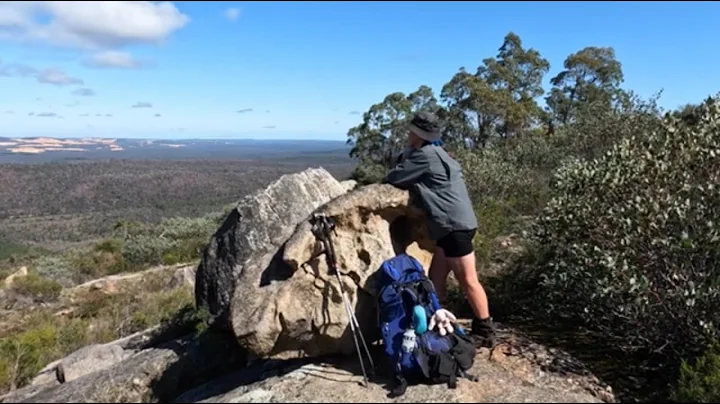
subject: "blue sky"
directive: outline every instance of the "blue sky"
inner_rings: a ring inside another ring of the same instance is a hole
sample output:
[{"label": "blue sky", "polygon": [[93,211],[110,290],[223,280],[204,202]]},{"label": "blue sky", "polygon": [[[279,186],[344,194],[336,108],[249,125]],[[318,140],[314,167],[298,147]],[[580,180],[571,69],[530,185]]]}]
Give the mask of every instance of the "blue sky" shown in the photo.
[{"label": "blue sky", "polygon": [[83,2],[82,7],[63,2],[0,2],[0,136],[127,137],[180,138],[184,137],[301,138],[344,140],[347,129],[360,122],[360,113],[393,91],[410,92],[425,83],[438,92],[461,66],[474,70],[483,58],[494,56],[507,31],[518,33],[524,45],[535,48],[552,63],[546,82],[561,69],[566,56],[586,46],[613,46],[624,68],[625,86],[646,97],[662,89],[661,105],[670,108],[697,101],[720,90],[720,48],[715,44],[720,35],[720,3],[714,2],[214,2],[98,2]]}]

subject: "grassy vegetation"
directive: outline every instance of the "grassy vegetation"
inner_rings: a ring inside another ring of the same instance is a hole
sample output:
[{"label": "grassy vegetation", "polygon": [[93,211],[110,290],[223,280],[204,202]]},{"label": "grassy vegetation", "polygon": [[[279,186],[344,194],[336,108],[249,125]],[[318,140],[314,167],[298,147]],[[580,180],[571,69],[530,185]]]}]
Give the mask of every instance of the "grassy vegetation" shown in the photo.
[{"label": "grassy vegetation", "polygon": [[89,297],[70,317],[58,316],[47,310],[36,310],[22,324],[0,339],[0,392],[7,391],[26,384],[47,364],[63,357],[86,345],[112,341],[159,324],[174,326],[180,321],[187,322],[194,319],[192,315],[185,317],[194,310],[193,294],[189,287],[159,292],[150,288],[141,291],[127,292],[116,295]]},{"label": "grassy vegetation", "polygon": [[[170,279],[162,275],[145,275],[137,287],[111,294],[90,290],[72,295],[76,303],[70,304],[59,295],[64,288],[93,279],[123,272],[135,272],[157,265],[191,261],[199,257],[200,251],[226,212],[217,213],[198,218],[174,218],[161,221],[158,226],[122,221],[118,227],[119,236],[98,242],[84,249],[76,249],[63,253],[47,253],[43,255],[28,249],[11,249],[12,253],[4,262],[6,269],[22,263],[28,267],[28,275],[16,277],[4,291],[6,309],[14,309],[27,314],[14,319],[0,329],[0,393],[26,384],[48,363],[63,357],[88,344],[108,342],[165,322],[173,326],[179,321],[195,320],[193,291],[186,285],[180,288],[168,289]],[[56,315],[61,310],[67,310],[69,315]]]},{"label": "grassy vegetation", "polygon": [[114,237],[102,240],[85,247],[70,249],[64,252],[39,252],[32,250],[18,250],[3,261],[4,275],[9,275],[11,270],[22,265],[26,266],[31,274],[21,282],[30,284],[23,286],[28,292],[33,291],[40,293],[41,289],[46,288],[48,292],[52,289],[49,285],[54,284],[54,288],[67,287],[98,278],[123,272],[135,272],[157,265],[172,265],[178,263],[192,261],[200,257],[202,249],[225,215],[227,211],[221,211],[196,218],[179,218],[163,219],[157,224],[151,224],[123,221],[116,223]]},{"label": "grassy vegetation", "polygon": [[[158,225],[123,222],[117,227],[123,238],[112,238],[97,243],[84,250],[71,250],[64,254],[38,255],[17,255],[31,250],[13,250],[12,260],[25,263],[28,268],[27,276],[19,276],[4,290],[7,309],[16,309],[27,314],[0,328],[0,393],[26,384],[48,363],[63,357],[88,344],[108,342],[165,322],[173,326],[179,322],[198,321],[194,306],[193,291],[186,285],[180,288],[169,289],[170,280],[167,272],[143,276],[142,282],[133,284],[133,288],[108,294],[90,289],[73,294],[73,304],[59,296],[63,288],[93,279],[122,272],[135,272],[157,265],[191,261],[198,258],[201,248],[218,225],[225,211],[198,218],[176,218],[164,220]],[[65,309],[68,315],[56,315]]]},{"label": "grassy vegetation", "polygon": [[36,164],[0,164],[0,184],[7,184],[0,194],[0,260],[6,249],[16,250],[34,246],[56,251],[84,245],[89,240],[98,241],[109,236],[117,222],[123,220],[145,223],[158,223],[164,218],[202,216],[216,211],[222,206],[235,202],[243,196],[263,187],[281,175],[300,171],[309,167],[322,166],[338,178],[345,178],[351,173],[352,163],[347,156],[330,153],[274,160],[232,160],[228,161],[208,160],[123,160],[89,161]]}]

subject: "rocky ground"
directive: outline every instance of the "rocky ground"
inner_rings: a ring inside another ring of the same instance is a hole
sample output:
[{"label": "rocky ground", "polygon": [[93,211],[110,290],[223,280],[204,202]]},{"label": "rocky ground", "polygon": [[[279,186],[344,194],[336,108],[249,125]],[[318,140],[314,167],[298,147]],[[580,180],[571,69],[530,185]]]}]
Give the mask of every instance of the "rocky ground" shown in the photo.
[{"label": "rocky ground", "polygon": [[32,385],[0,398],[0,402],[174,402],[457,402],[614,402],[612,390],[594,377],[583,366],[568,355],[533,343],[509,329],[501,327],[499,344],[494,350],[480,349],[471,372],[480,378],[478,382],[460,380],[456,389],[448,389],[446,385],[411,385],[403,397],[388,399],[388,378],[382,374],[381,356],[374,354],[378,371],[367,388],[361,385],[362,377],[356,357],[334,357],[259,361],[244,368],[242,355],[233,341],[213,333],[197,337],[190,336],[176,340],[151,342],[154,330],[105,345],[87,347],[62,361],[66,383],[60,384],[56,378],[57,363],[50,366],[35,379]]},{"label": "rocky ground", "polygon": [[[312,211],[323,211],[337,223],[336,247],[342,279],[367,338],[374,341],[372,314],[373,276],[381,261],[402,250],[427,264],[433,245],[428,242],[422,215],[410,206],[407,193],[383,184],[348,191],[349,185],[341,184],[321,168],[288,176],[240,202],[211,239],[195,274],[188,266],[173,269],[176,285],[194,281],[197,306],[210,312],[211,327],[200,333],[189,330],[182,336],[157,327],[107,344],[88,346],[47,367],[29,385],[0,398],[0,402],[588,402],[615,402],[612,391],[569,354],[538,345],[511,329],[501,326],[499,345],[492,350],[479,349],[472,372],[480,381],[459,380],[456,390],[443,385],[414,385],[401,397],[389,399],[383,363],[374,345],[377,376],[367,388],[358,384],[362,379],[335,278],[327,276],[327,264],[306,220]],[[94,281],[64,295],[71,301],[73,294],[96,288],[110,292],[142,280],[142,276],[134,275]]]}]

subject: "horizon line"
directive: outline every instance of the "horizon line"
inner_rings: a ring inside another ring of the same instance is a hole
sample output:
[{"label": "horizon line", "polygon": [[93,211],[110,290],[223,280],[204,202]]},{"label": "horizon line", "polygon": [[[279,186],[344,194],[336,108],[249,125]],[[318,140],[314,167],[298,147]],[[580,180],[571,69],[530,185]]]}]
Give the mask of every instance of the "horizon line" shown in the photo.
[{"label": "horizon line", "polygon": [[0,135],[0,138],[11,139],[32,139],[43,138],[63,140],[70,139],[104,139],[127,140],[182,141],[196,140],[205,141],[231,141],[235,140],[252,141],[267,141],[271,142],[278,141],[292,141],[315,142],[329,142],[346,143],[346,140],[332,139],[304,138],[267,138],[245,137],[181,137],[177,138],[173,137],[126,137],[104,136],[74,136],[70,137],[39,135],[28,135],[14,136]]}]

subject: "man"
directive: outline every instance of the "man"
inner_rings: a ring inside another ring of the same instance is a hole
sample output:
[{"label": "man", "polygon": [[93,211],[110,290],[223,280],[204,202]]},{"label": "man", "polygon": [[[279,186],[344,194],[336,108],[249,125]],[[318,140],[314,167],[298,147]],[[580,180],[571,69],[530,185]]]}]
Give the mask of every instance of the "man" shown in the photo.
[{"label": "man", "polygon": [[477,337],[480,346],[493,347],[495,342],[495,328],[489,312],[488,301],[485,291],[478,279],[472,241],[478,225],[459,164],[442,148],[440,138],[440,127],[438,119],[434,114],[421,112],[415,115],[409,127],[408,146],[400,163],[388,173],[384,181],[399,188],[410,190],[413,196],[419,198],[427,216],[429,235],[437,244],[429,272],[429,277],[435,286],[438,297],[442,302],[445,297],[449,272],[453,272],[472,308],[475,315],[470,332]]}]

